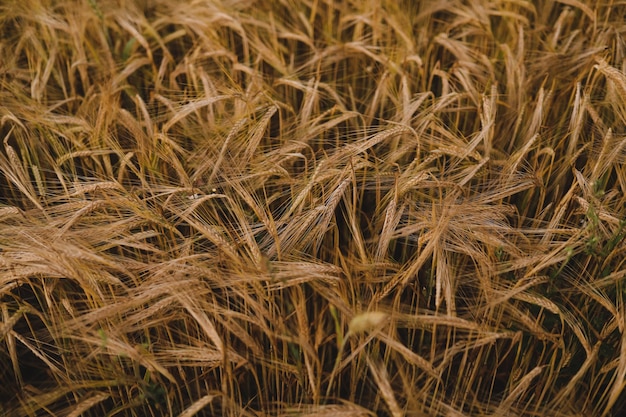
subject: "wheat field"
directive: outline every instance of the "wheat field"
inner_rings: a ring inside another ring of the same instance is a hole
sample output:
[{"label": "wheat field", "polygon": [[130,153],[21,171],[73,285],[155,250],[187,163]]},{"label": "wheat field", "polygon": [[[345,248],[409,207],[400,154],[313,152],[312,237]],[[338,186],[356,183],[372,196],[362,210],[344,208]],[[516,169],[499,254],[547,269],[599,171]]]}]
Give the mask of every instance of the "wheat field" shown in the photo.
[{"label": "wheat field", "polygon": [[612,0],[403,0],[3,0],[0,5],[0,412],[5,417],[196,416],[560,416],[622,416],[626,410],[626,3]]}]

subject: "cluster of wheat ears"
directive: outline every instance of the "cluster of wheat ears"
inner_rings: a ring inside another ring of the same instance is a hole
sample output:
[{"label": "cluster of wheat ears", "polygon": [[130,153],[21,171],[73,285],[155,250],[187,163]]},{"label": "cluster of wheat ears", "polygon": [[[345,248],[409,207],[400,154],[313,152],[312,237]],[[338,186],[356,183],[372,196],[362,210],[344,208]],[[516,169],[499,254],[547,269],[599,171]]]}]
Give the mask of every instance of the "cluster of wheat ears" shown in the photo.
[{"label": "cluster of wheat ears", "polygon": [[4,416],[265,416],[620,416],[626,408],[626,302],[626,3],[614,1],[550,0],[372,0],[3,0],[0,4],[0,412]]}]

